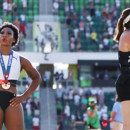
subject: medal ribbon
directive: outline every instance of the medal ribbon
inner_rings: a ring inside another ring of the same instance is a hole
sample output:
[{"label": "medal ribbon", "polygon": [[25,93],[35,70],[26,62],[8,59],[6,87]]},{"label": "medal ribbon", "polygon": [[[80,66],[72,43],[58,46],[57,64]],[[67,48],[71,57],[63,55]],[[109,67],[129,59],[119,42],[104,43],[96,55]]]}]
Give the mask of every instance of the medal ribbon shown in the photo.
[{"label": "medal ribbon", "polygon": [[10,70],[12,63],[13,55],[13,51],[11,49],[9,56],[7,67],[7,68],[6,70],[3,58],[1,51],[0,52],[0,63],[2,68],[3,74],[5,81],[5,83],[8,83],[8,79],[10,71]]}]

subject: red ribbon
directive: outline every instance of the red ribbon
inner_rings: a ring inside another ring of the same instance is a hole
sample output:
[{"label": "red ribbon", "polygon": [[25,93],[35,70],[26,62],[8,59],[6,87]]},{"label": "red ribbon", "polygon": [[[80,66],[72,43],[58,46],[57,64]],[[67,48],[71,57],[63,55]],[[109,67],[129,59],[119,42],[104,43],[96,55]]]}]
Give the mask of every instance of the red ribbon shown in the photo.
[{"label": "red ribbon", "polygon": [[8,80],[1,80],[0,78],[0,84],[5,83],[7,84],[8,82]]}]

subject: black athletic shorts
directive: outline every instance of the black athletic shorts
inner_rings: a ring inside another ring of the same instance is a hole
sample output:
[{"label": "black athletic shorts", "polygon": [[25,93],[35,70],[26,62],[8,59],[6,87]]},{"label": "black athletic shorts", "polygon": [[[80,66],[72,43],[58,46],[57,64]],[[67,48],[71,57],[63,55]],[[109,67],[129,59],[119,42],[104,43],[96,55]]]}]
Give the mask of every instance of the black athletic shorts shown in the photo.
[{"label": "black athletic shorts", "polygon": [[9,102],[12,98],[16,97],[16,95],[10,92],[4,91],[0,91],[0,106],[2,109],[4,113],[5,111],[10,104],[10,102]]},{"label": "black athletic shorts", "polygon": [[130,74],[124,74],[122,73],[117,80],[115,84],[116,84],[116,89],[118,97],[118,100],[121,101],[130,100]]}]

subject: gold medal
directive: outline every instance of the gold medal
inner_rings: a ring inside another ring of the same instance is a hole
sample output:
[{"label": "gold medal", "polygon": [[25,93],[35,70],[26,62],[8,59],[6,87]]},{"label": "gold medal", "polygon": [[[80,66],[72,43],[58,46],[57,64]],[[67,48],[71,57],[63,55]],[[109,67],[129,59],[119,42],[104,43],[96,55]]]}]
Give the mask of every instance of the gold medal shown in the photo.
[{"label": "gold medal", "polygon": [[8,83],[2,83],[1,85],[3,89],[9,89],[11,85],[9,81]]}]

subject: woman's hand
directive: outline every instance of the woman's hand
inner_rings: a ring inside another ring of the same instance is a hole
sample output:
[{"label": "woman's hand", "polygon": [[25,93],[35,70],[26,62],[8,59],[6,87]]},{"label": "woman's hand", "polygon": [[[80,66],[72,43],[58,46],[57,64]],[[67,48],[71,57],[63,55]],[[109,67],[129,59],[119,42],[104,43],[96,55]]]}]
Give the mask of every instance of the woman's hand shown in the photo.
[{"label": "woman's hand", "polygon": [[17,96],[10,100],[10,105],[13,107],[18,107],[25,99],[23,95],[19,95],[21,96]]}]

